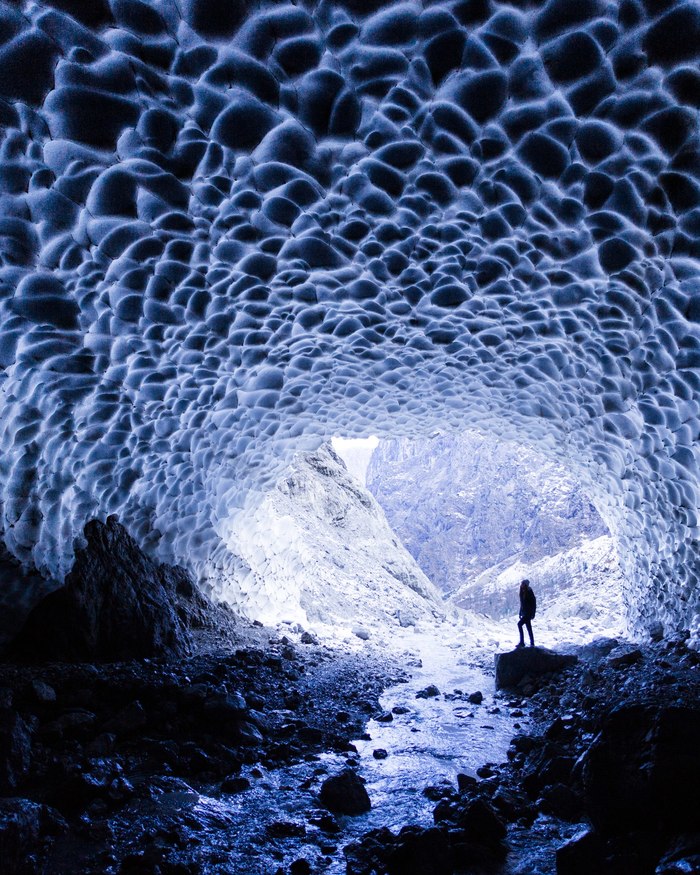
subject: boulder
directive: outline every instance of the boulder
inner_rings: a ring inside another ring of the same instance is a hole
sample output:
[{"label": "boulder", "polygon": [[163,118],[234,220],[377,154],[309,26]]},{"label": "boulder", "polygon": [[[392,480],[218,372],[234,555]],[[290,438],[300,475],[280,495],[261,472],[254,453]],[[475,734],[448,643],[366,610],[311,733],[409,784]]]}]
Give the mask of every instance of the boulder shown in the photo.
[{"label": "boulder", "polygon": [[495,655],[496,688],[506,688],[516,686],[526,675],[532,678],[542,675],[560,671],[576,663],[577,656],[569,654],[560,654],[542,647],[526,647]]},{"label": "boulder", "polygon": [[441,693],[439,689],[435,684],[430,684],[425,688],[417,692],[415,698],[425,699],[432,698],[437,696]]},{"label": "boulder", "polygon": [[41,839],[48,834],[56,834],[62,819],[54,810],[35,802],[22,798],[8,798],[0,800],[0,859],[2,863],[2,871],[7,873],[35,871],[29,862],[30,855],[38,849]]},{"label": "boulder", "polygon": [[31,761],[31,735],[28,726],[17,712],[9,708],[0,710],[0,792],[5,792],[16,788],[29,769]]},{"label": "boulder", "polygon": [[371,802],[361,778],[349,768],[338,774],[328,778],[322,783],[320,795],[321,801],[329,810],[335,813],[354,815],[365,813],[371,809]]},{"label": "boulder", "polygon": [[388,854],[387,869],[390,875],[424,875],[428,873],[435,875],[450,875],[453,871],[448,836],[444,831],[434,827],[425,829],[420,827],[411,826],[403,828],[397,838],[395,848]]},{"label": "boulder", "polygon": [[605,861],[604,844],[600,837],[595,831],[588,829],[582,829],[556,851],[556,869],[557,875],[590,875],[594,872],[601,871]]},{"label": "boulder", "polygon": [[638,705],[624,705],[607,715],[597,735],[582,760],[582,769],[585,815],[602,835],[619,835],[634,831],[671,834],[700,832],[700,809],[697,804],[697,788],[700,784],[700,709],[680,706],[661,707]]}]

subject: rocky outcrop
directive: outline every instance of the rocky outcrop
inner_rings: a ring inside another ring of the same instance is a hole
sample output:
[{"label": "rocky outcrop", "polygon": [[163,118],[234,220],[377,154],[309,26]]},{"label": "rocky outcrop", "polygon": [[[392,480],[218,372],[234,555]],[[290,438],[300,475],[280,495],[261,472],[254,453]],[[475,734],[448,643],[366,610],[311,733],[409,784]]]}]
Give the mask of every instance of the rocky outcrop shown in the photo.
[{"label": "rocky outcrop", "polygon": [[371,802],[363,781],[352,769],[347,769],[337,775],[331,776],[324,781],[321,787],[320,796],[321,802],[332,812],[348,815],[359,815],[371,809]]},{"label": "rocky outcrop", "polygon": [[[171,659],[155,659],[96,664],[86,662],[30,664],[0,662],[0,798],[0,821],[0,872],[4,875],[92,872],[197,872],[220,868],[224,858],[227,871],[256,874],[277,871],[277,839],[305,836],[304,820],[290,825],[287,791],[271,789],[267,781],[283,775],[282,766],[301,767],[308,784],[297,789],[294,805],[309,823],[309,836],[341,832],[334,815],[319,808],[318,795],[322,781],[318,754],[325,752],[352,754],[351,740],[361,735],[368,715],[377,711],[382,688],[404,676],[393,657],[341,652],[270,638],[270,630],[247,627],[250,645]],[[262,860],[251,860],[249,839],[263,835]],[[234,813],[231,796],[257,786],[247,803],[241,798],[241,809]],[[255,799],[264,799],[265,814],[257,806]],[[293,866],[284,871],[306,871]],[[169,835],[161,846],[163,830]]]},{"label": "rocky outcrop", "polygon": [[700,786],[700,709],[691,704],[662,706],[626,705],[613,710],[606,718],[581,763],[584,806],[593,826],[604,836],[640,831],[652,830],[676,833],[690,833],[700,830],[700,807],[697,803],[697,791]]},{"label": "rocky outcrop", "polygon": [[576,663],[577,657],[571,654],[560,654],[542,647],[521,647],[505,653],[495,654],[496,688],[508,688],[517,686],[524,678],[528,677],[532,679],[560,671]]},{"label": "rocky outcrop", "polygon": [[76,551],[75,563],[63,586],[51,593],[33,609],[10,651],[11,656],[34,660],[113,660],[184,654],[190,646],[190,630],[210,622],[215,608],[204,598],[187,572],[180,568],[154,563],[141,549],[113,516],[103,523],[93,519],[85,528],[85,545]]},{"label": "rocky outcrop", "polygon": [[0,541],[0,655],[4,652],[23,625],[32,609],[48,594],[59,586],[58,581],[45,578],[33,568],[25,568],[7,549]]},{"label": "rocky outcrop", "polygon": [[389,875],[449,875],[463,871],[496,872],[507,855],[506,825],[491,803],[480,797],[475,781],[457,793],[447,790],[433,812],[435,826],[427,828],[413,825],[405,826],[396,835],[386,828],[376,829],[365,834],[360,841],[353,842],[344,849],[348,875],[372,875],[378,873]]}]

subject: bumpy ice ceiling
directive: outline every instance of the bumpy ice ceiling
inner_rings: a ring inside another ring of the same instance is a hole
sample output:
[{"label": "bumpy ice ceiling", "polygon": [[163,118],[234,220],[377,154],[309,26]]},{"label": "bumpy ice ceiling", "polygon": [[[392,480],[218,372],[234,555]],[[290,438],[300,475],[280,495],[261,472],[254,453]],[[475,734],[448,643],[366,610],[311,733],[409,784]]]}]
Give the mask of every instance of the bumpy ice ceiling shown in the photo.
[{"label": "bumpy ice ceiling", "polygon": [[699,631],[698,452],[700,380],[700,171],[698,131],[700,4],[662,0],[551,0],[545,3],[445,0],[441,2],[238,2],[234,0],[47,0],[0,4],[0,250],[1,534],[13,555],[59,578],[70,565],[74,538],[88,518],[115,512],[144,545],[219,582],[236,573],[236,527],[293,451],[329,435],[406,434],[466,425],[531,440],[567,461],[585,478],[621,544],[630,583],[629,601],[638,627],[651,618]]}]

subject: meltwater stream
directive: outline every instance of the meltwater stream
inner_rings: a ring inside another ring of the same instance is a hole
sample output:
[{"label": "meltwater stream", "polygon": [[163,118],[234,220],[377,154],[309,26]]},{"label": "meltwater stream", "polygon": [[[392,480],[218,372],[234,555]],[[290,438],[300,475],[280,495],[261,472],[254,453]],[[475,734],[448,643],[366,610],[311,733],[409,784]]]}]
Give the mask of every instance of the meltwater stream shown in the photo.
[{"label": "meltwater stream", "polygon": [[[216,871],[266,875],[289,871],[290,863],[304,856],[313,870],[338,875],[346,873],[342,848],[369,830],[384,826],[396,831],[408,823],[430,825],[435,804],[423,794],[424,787],[448,781],[455,786],[458,773],[475,775],[476,769],[488,762],[503,762],[511,738],[527,719],[510,713],[503,699],[495,696],[492,673],[487,669],[494,655],[462,651],[459,642],[443,642],[417,635],[405,657],[412,679],[386,690],[380,703],[387,713],[397,709],[391,722],[368,721],[365,738],[356,741],[357,755],[324,754],[285,768],[269,771],[253,766],[241,772],[252,781],[250,790],[216,800],[200,795],[191,810],[198,822],[210,825],[213,844],[221,844],[223,868]],[[371,812],[357,817],[337,816],[340,832],[331,833],[322,829],[325,812],[317,797],[324,778],[352,764],[364,779],[372,804]],[[431,684],[439,687],[440,695],[417,699],[416,694]],[[470,704],[468,694],[480,691],[484,696],[482,704]],[[376,759],[372,753],[379,748],[387,752],[385,759]]]}]

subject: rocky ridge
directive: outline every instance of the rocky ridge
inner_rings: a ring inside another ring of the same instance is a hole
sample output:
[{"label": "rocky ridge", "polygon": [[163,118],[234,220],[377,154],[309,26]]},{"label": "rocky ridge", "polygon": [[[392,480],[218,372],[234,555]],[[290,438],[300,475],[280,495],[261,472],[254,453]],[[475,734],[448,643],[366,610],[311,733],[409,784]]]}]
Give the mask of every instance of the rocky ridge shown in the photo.
[{"label": "rocky ridge", "polygon": [[375,625],[379,629],[444,614],[441,594],[421,570],[390,527],[383,510],[374,497],[352,477],[330,444],[325,444],[313,453],[300,453],[275,486],[239,526],[230,544],[240,559],[237,577],[214,591],[217,597],[233,604],[247,616],[269,624],[289,619],[305,626],[324,623],[335,629]]}]

